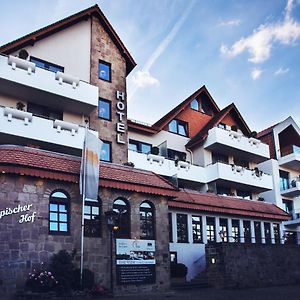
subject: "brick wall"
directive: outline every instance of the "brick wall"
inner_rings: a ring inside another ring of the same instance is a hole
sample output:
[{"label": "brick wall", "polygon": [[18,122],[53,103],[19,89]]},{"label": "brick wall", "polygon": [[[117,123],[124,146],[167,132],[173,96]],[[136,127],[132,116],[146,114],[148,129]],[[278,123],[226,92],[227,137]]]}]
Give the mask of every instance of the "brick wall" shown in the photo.
[{"label": "brick wall", "polygon": [[[76,249],[78,254],[76,260],[79,268],[80,250],[81,199],[77,185],[56,181],[40,179],[24,176],[16,176],[5,174],[0,174],[0,211],[8,207],[12,208],[20,205],[33,204],[31,212],[36,211],[36,221],[19,224],[20,213],[0,218],[0,278],[3,282],[2,292],[12,292],[23,286],[28,274],[35,266],[48,261],[52,254],[62,249],[69,251]],[[110,268],[109,235],[105,222],[104,212],[112,209],[113,201],[120,196],[128,199],[131,207],[131,238],[139,237],[139,206],[145,199],[150,201],[155,205],[156,219],[156,279],[156,284],[139,286],[116,286],[116,293],[134,292],[164,290],[169,287],[169,251],[167,214],[168,210],[166,199],[162,197],[109,189],[101,189],[100,194],[102,202],[102,238],[85,238],[84,259],[84,266],[95,272],[96,282],[110,288]],[[50,194],[57,189],[61,189],[69,193],[71,199],[70,230],[70,235],[61,236],[49,235],[48,226],[48,207]]]},{"label": "brick wall", "polygon": [[225,288],[232,287],[256,287],[284,285],[300,283],[300,246],[294,245],[280,245],[250,244],[218,243],[216,244],[210,244],[206,245],[207,274],[209,282],[212,286]]}]

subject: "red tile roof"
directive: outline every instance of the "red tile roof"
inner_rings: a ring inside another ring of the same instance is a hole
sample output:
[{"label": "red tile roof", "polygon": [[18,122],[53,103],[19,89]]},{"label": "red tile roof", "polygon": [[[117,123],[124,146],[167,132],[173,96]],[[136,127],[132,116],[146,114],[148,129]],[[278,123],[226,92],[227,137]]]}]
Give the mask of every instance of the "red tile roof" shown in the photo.
[{"label": "red tile roof", "polygon": [[186,144],[186,147],[190,149],[194,148],[197,145],[203,141],[204,141],[208,134],[209,129],[213,128],[214,127],[218,125],[222,120],[227,115],[233,110],[237,115],[237,117],[240,121],[244,134],[250,134],[250,130],[248,126],[242,117],[238,110],[234,104],[235,103],[232,103],[220,111],[210,119],[204,127]]},{"label": "red tile roof", "polygon": [[274,127],[280,123],[278,123],[276,124],[271,126],[259,132],[258,131],[257,137],[259,138],[266,135],[271,133],[272,132]]},{"label": "red tile roof", "polygon": [[202,211],[210,213],[218,213],[233,215],[244,216],[256,218],[270,219],[275,220],[289,220],[290,216],[284,211],[278,207],[276,205],[252,200],[248,200],[240,199],[233,197],[222,196],[208,193],[201,193],[196,191],[188,190],[183,190],[177,193],[177,198],[168,202],[169,203],[169,207],[173,208]]},{"label": "red tile roof", "polygon": [[[80,165],[81,159],[78,157],[35,149],[17,146],[0,146],[0,170],[9,173],[14,173],[45,178],[65,181],[77,183],[79,181]],[[139,192],[169,196],[174,196],[174,192],[178,189],[162,177],[152,172],[146,171],[126,166],[100,162],[100,186]]]},{"label": "red tile roof", "polygon": [[33,32],[13,41],[1,46],[0,51],[2,53],[9,54],[22,48],[44,38],[61,30],[68,27],[73,25],[82,20],[86,20],[88,18],[92,15],[94,15],[98,18],[102,25],[108,33],[126,60],[127,70],[128,75],[136,65],[136,64],[133,58],[130,53],[126,48],[117,34],[97,4],[95,5],[54,23]]}]

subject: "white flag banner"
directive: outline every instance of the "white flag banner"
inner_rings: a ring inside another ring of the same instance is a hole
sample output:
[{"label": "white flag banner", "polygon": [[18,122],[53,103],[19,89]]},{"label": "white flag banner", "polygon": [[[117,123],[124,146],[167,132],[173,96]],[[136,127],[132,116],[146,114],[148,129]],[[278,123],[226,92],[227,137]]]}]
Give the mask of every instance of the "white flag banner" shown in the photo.
[{"label": "white flag banner", "polygon": [[88,130],[86,130],[86,134],[83,148],[81,165],[80,178],[80,193],[82,194],[84,193],[85,199],[89,199],[97,201],[98,197],[99,173],[99,157],[101,149],[103,143],[98,137],[93,134]]}]

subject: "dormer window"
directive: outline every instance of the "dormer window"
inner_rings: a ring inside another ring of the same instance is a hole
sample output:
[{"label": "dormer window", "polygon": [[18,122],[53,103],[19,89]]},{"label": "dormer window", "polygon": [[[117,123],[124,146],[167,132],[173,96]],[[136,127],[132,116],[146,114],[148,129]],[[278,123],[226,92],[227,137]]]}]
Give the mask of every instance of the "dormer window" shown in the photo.
[{"label": "dormer window", "polygon": [[186,122],[174,119],[169,124],[169,130],[170,132],[178,134],[184,136],[188,136],[187,125],[187,123]]},{"label": "dormer window", "polygon": [[190,108],[194,110],[199,111],[199,103],[197,99],[194,99],[190,104]]}]

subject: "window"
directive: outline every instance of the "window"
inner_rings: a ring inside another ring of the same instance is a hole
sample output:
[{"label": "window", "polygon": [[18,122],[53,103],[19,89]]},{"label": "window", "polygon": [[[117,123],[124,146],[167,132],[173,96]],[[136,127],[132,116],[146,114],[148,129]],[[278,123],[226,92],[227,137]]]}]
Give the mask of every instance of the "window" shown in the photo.
[{"label": "window", "polygon": [[274,236],[275,244],[280,244],[280,225],[278,224],[273,223],[273,228]]},{"label": "window", "polygon": [[66,235],[69,233],[69,198],[65,192],[61,191],[57,191],[53,193],[52,193],[50,197],[49,206],[49,233],[51,234]]},{"label": "window", "polygon": [[228,157],[227,155],[219,154],[221,153],[212,152],[212,162],[213,164],[219,162],[223,163],[228,164]]},{"label": "window", "polygon": [[85,201],[84,212],[84,236],[87,237],[101,237],[101,222],[100,203],[97,201]]},{"label": "window", "polygon": [[252,200],[250,199],[252,199],[252,195],[251,192],[239,190],[236,190],[236,193],[237,197],[244,199]]},{"label": "window", "polygon": [[219,123],[217,126],[218,128],[223,129],[225,130],[226,128],[226,124],[222,123]]},{"label": "window", "polygon": [[222,242],[228,242],[228,220],[226,219],[220,219],[220,235]]},{"label": "window", "polygon": [[282,201],[284,206],[284,210],[291,215],[292,215],[294,207],[293,209],[293,201],[291,200],[283,199]]},{"label": "window", "polygon": [[265,239],[265,243],[267,244],[271,244],[271,232],[270,223],[264,223],[264,227]]},{"label": "window", "polygon": [[35,63],[37,67],[42,68],[44,69],[55,73],[59,71],[62,72],[64,72],[64,67],[54,64],[50,62],[45,61],[41,59],[37,58],[31,56],[30,59],[31,62]]},{"label": "window", "polygon": [[172,217],[172,213],[168,213],[169,229],[169,241],[172,242],[173,242],[173,226]]},{"label": "window", "polygon": [[190,104],[190,108],[195,109],[193,110],[199,111],[199,103],[197,99],[194,99]]},{"label": "window", "polygon": [[255,238],[255,243],[259,244],[260,243],[262,242],[261,229],[261,222],[254,222]]},{"label": "window", "polygon": [[98,114],[99,118],[107,120],[111,120],[111,102],[109,100],[103,99],[99,99]]},{"label": "window", "polygon": [[188,232],[187,215],[185,214],[177,214],[177,239],[178,243],[188,243]]},{"label": "window", "polygon": [[250,221],[243,221],[243,225],[244,237],[244,242],[247,243],[251,243],[251,232]]},{"label": "window", "polygon": [[107,81],[111,81],[111,64],[103,61],[99,61],[99,74],[98,74],[100,79]]},{"label": "window", "polygon": [[51,119],[56,120],[54,119],[63,120],[63,112],[54,110],[48,107],[33,103],[29,102],[28,101],[27,110],[27,111],[39,117],[48,118],[46,119]]},{"label": "window", "polygon": [[188,136],[187,125],[187,123],[186,122],[174,119],[169,124],[169,130],[170,132],[178,134],[184,136]]},{"label": "window", "polygon": [[150,144],[130,139],[129,142],[129,148],[130,150],[146,154],[151,153],[152,145]]},{"label": "window", "polygon": [[215,227],[215,218],[211,217],[207,217],[207,224],[206,228],[207,236],[207,242],[209,243],[211,242],[215,242],[216,238]]},{"label": "window", "polygon": [[115,233],[115,237],[118,238],[130,238],[130,208],[128,202],[120,198],[114,201],[113,207],[113,211],[115,211],[118,215],[118,224],[119,228]]},{"label": "window", "polygon": [[192,216],[192,221],[193,239],[193,243],[201,243],[203,242],[202,231],[202,220],[200,216]]},{"label": "window", "polygon": [[176,160],[176,159],[185,161],[186,159],[186,153],[171,149],[167,149],[167,154],[168,158],[175,160]]},{"label": "window", "polygon": [[234,159],[234,164],[240,166],[244,167],[245,168],[249,168],[249,163],[248,161],[235,158]]},{"label": "window", "polygon": [[285,240],[284,243],[287,244],[297,244],[297,232],[289,231],[285,231],[284,240]]},{"label": "window", "polygon": [[170,252],[170,262],[173,263],[177,264],[177,252]]},{"label": "window", "polygon": [[281,170],[279,170],[280,180],[280,191],[285,190],[289,188],[289,173]]},{"label": "window", "polygon": [[111,143],[106,141],[103,141],[103,142],[100,155],[100,160],[103,161],[111,162],[112,161],[111,154]]},{"label": "window", "polygon": [[141,239],[154,239],[155,237],[155,221],[153,204],[147,201],[144,201],[140,206],[140,223]]},{"label": "window", "polygon": [[222,195],[230,195],[231,193],[231,192],[230,188],[227,187],[217,186],[217,194]]},{"label": "window", "polygon": [[232,233],[233,241],[237,243],[240,242],[240,235],[239,220],[232,220]]}]

